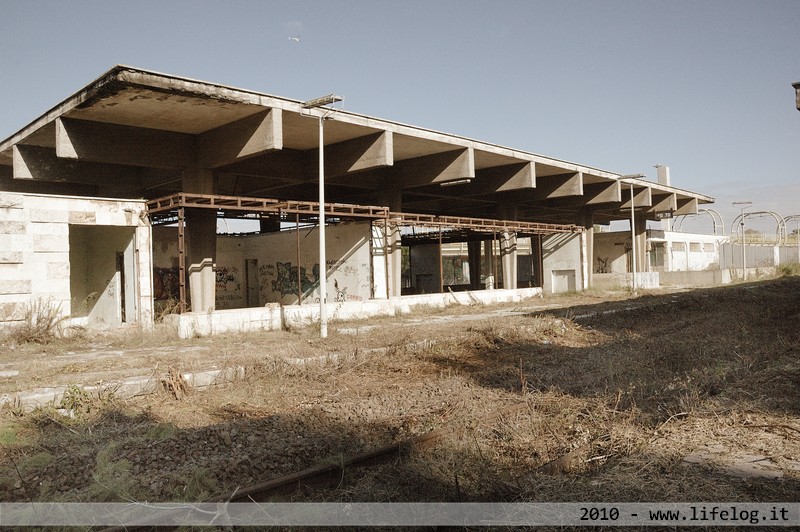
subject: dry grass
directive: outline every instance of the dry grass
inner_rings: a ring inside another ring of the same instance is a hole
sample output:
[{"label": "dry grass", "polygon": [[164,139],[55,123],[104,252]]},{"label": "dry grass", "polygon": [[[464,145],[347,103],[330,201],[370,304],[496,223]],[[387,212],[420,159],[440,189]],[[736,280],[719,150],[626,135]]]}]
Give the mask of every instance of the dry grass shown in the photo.
[{"label": "dry grass", "polygon": [[[412,448],[407,455],[367,468],[348,468],[329,488],[303,488],[288,496],[295,500],[389,501],[692,501],[795,501],[800,494],[800,473],[795,468],[800,456],[800,352],[800,278],[788,278],[758,284],[600,304],[583,298],[583,306],[472,322],[430,323],[420,328],[382,321],[380,329],[321,341],[311,333],[298,332],[165,342],[176,357],[161,357],[161,374],[168,368],[167,393],[123,402],[76,396],[82,414],[71,420],[50,411],[2,420],[6,457],[0,459],[0,473],[16,481],[0,484],[3,500],[115,500],[133,496],[150,500],[203,499],[224,495],[241,486],[281,476],[434,430],[446,435],[429,445]],[[243,365],[247,376],[241,381],[190,394],[179,374],[190,367],[202,367],[200,360]],[[728,472],[730,461],[740,454],[763,455],[784,478],[740,480]],[[702,449],[717,449],[709,463],[687,464],[683,458]]]},{"label": "dry grass", "polygon": [[60,335],[59,327],[66,319],[62,314],[60,306],[43,299],[36,299],[26,306],[23,313],[21,322],[9,328],[4,334],[2,339],[3,343],[16,344],[48,344],[57,339]]}]

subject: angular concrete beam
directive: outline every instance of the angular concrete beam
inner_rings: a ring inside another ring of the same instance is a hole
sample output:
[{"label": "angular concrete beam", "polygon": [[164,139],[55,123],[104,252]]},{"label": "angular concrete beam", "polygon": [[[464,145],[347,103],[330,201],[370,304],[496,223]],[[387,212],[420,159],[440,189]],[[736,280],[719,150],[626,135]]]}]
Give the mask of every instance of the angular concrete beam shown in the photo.
[{"label": "angular concrete beam", "polygon": [[469,195],[483,194],[536,188],[535,163],[529,162],[487,168],[481,169],[476,171],[476,178],[474,182],[470,184]]},{"label": "angular concrete beam", "polygon": [[214,168],[273,151],[283,149],[282,109],[270,109],[225,125],[199,135],[197,139],[198,156],[201,166],[209,168]]},{"label": "angular concrete beam", "polygon": [[13,179],[55,182],[70,182],[88,184],[108,184],[121,183],[128,184],[141,178],[141,169],[135,167],[86,162],[59,158],[53,149],[36,146],[17,145],[13,146]]},{"label": "angular concrete beam", "polygon": [[578,207],[610,203],[618,203],[622,201],[621,187],[618,181],[614,180],[607,183],[584,184],[583,189],[583,194],[580,196],[574,196],[552,199],[546,205],[559,208],[566,207]]},{"label": "angular concrete beam", "polygon": [[58,157],[104,163],[161,168],[180,168],[189,166],[194,163],[196,150],[195,136],[187,134],[65,118],[57,118],[56,123],[56,153]]},{"label": "angular concrete beam", "polygon": [[622,201],[621,185],[617,180],[607,184],[599,184],[585,185],[583,198],[587,201],[581,204],[590,205],[605,203],[613,203]]},{"label": "angular concrete beam", "polygon": [[574,173],[536,177],[535,199],[549,199],[573,196],[581,196],[584,192],[583,175],[581,171]]},{"label": "angular concrete beam", "polygon": [[673,215],[679,215],[698,214],[698,203],[699,203],[697,198],[688,198],[684,199],[677,199],[677,207]]},{"label": "angular concrete beam", "polygon": [[396,170],[394,177],[395,182],[402,188],[416,187],[447,182],[462,179],[475,179],[474,153],[472,148],[467,148],[409,159],[396,162],[394,166]]},{"label": "angular concrete beam", "polygon": [[[648,207],[652,206],[652,190],[650,187],[638,188],[634,187],[634,207]],[[630,187],[622,183],[622,197],[625,198],[620,207],[622,209],[630,209],[631,205],[630,194]]]},{"label": "angular concrete beam", "polygon": [[652,200],[652,205],[648,212],[650,213],[670,211],[677,211],[677,198],[675,193],[663,194],[655,194],[654,192]]},{"label": "angular concrete beam", "polygon": [[[393,151],[393,134],[387,131],[369,135],[325,146],[325,173],[326,177],[342,176],[351,173],[383,167],[392,166],[394,162]],[[318,149],[309,151],[307,175],[318,177]]]}]

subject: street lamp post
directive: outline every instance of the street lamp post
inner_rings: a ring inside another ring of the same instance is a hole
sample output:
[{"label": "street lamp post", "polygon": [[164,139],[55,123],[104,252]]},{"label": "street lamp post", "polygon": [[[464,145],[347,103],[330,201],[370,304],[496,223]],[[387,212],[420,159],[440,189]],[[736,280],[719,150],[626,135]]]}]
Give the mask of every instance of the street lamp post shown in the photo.
[{"label": "street lamp post", "polygon": [[635,296],[636,290],[637,285],[636,280],[637,267],[636,254],[637,253],[636,246],[635,217],[633,183],[631,180],[630,184],[631,206],[631,223],[632,245],[632,291]]},{"label": "street lamp post", "polygon": [[[319,113],[319,120],[319,235],[319,272],[320,316],[320,338],[327,338],[327,273],[325,227],[325,200],[324,177],[324,128],[323,124],[327,113]],[[304,109],[319,108],[342,100],[342,97],[335,94],[331,94],[305,102],[301,105]]]},{"label": "street lamp post", "polygon": [[747,280],[746,257],[745,228],[745,215],[744,210],[752,205],[752,201],[738,201],[733,203],[734,206],[740,206],[741,211],[740,218],[741,218],[740,223],[742,238],[742,242],[743,280]]}]

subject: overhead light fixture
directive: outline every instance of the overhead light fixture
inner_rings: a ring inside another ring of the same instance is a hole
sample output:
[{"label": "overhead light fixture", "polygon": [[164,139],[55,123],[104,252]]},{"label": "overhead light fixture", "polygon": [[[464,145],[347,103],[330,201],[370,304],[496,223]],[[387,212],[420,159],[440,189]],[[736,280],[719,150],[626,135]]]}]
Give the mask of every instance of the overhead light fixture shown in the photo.
[{"label": "overhead light fixture", "polygon": [[472,178],[461,178],[463,179],[459,179],[442,182],[440,184],[441,187],[453,186],[457,185],[468,184],[472,182]]},{"label": "overhead light fixture", "polygon": [[306,109],[319,107],[331,104],[337,102],[342,101],[343,97],[332,93],[328,95],[316,98],[302,103],[302,107]]}]

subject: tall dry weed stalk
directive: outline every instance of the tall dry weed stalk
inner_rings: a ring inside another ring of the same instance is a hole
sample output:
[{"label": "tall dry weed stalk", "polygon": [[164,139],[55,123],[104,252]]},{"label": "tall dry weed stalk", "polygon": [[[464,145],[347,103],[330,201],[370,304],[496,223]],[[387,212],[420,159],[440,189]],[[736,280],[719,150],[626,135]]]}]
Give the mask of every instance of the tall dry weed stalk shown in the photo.
[{"label": "tall dry weed stalk", "polygon": [[26,306],[23,314],[23,318],[21,323],[11,328],[7,335],[8,340],[16,344],[33,343],[43,344],[52,342],[59,334],[59,326],[67,317],[61,314],[61,304],[54,304],[51,300],[37,299]]}]

